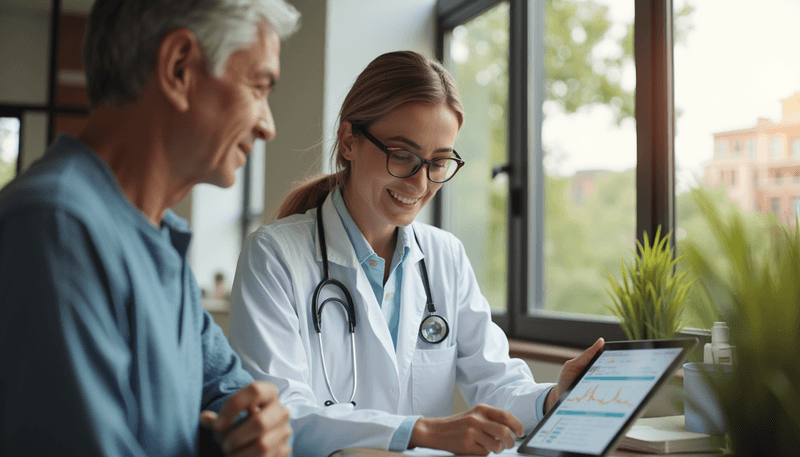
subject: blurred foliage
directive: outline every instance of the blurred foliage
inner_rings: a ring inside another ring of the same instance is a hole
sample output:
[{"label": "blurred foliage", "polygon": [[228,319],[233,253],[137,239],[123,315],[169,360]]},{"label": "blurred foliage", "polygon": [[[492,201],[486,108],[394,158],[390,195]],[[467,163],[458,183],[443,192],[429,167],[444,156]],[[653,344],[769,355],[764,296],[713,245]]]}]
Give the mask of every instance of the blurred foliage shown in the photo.
[{"label": "blurred foliage", "polygon": [[0,157],[0,189],[13,179],[16,173],[16,162],[7,162]]},{"label": "blurred foliage", "polygon": [[[490,170],[508,161],[507,128],[509,6],[503,2],[453,30],[449,47],[450,69],[456,81],[466,114],[456,147],[467,163],[456,178],[445,186],[455,199],[451,231],[463,241],[484,295],[495,311],[506,309],[507,259],[507,218],[508,188],[503,176],[493,181]],[[573,177],[545,176],[544,270],[545,304],[546,310],[599,315],[611,314],[604,306],[606,277],[604,271],[618,271],[620,256],[635,246],[636,209],[635,170],[620,172],[600,172],[596,173],[593,191],[576,199]],[[592,0],[553,0],[546,2],[546,48],[545,63],[547,96],[570,114],[589,104],[604,104],[612,109],[617,123],[634,116],[634,93],[624,89],[620,81],[624,68],[633,68],[633,24],[624,24],[625,32],[620,38],[619,27],[613,29],[607,6]],[[683,41],[691,26],[688,20],[693,9],[688,6],[675,13],[675,42]],[[694,316],[687,316],[689,325],[698,321]]]},{"label": "blurred foliage", "polygon": [[19,121],[15,118],[0,118],[0,189],[13,179],[16,173],[16,160],[6,160],[5,157],[11,156],[16,157],[18,151],[6,151],[5,148],[14,146],[18,147],[19,141],[17,137],[19,134]]},{"label": "blurred foliage", "polygon": [[797,228],[787,229],[774,219],[767,220],[763,230],[752,230],[747,215],[717,207],[713,193],[697,190],[692,193],[697,207],[702,209],[713,239],[719,250],[710,256],[701,238],[685,243],[687,265],[699,278],[697,309],[706,319],[727,321],[730,331],[730,341],[736,348],[737,363],[732,377],[717,385],[729,425],[734,454],[745,456],[794,456],[800,448],[800,323],[800,287],[796,278],[800,267],[800,232]]},{"label": "blurred foliage", "polygon": [[[583,106],[598,103],[613,107],[618,125],[625,118],[635,118],[635,104],[634,91],[623,88],[621,81],[626,66],[634,67],[634,23],[626,25],[626,34],[619,39],[611,35],[612,22],[609,18],[609,7],[591,0],[580,1],[554,0],[546,2],[545,37],[545,69],[547,77],[546,89],[548,100],[556,101],[567,113],[573,113]],[[694,8],[689,3],[674,13],[674,41],[677,45],[685,41],[692,26],[689,20]],[[613,51],[609,51],[608,41],[616,42]]]},{"label": "blurred foliage", "polygon": [[688,271],[676,274],[674,268],[677,262],[671,242],[671,233],[661,238],[661,227],[659,227],[651,244],[647,232],[643,235],[644,243],[636,242],[638,253],[634,252],[634,259],[626,263],[623,259],[620,263],[622,278],[618,283],[607,270],[610,287],[608,294],[613,304],[607,307],[619,320],[622,328],[629,340],[656,339],[672,338],[683,328],[685,299],[694,281],[685,279]]}]

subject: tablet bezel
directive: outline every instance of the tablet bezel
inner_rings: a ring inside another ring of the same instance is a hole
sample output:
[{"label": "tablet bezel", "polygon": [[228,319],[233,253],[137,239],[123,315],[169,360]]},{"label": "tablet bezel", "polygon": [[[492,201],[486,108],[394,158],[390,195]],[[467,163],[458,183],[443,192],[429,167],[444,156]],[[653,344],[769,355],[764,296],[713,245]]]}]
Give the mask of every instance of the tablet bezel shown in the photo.
[{"label": "tablet bezel", "polygon": [[[618,443],[633,424],[642,414],[646,405],[651,401],[660,388],[674,373],[685,359],[688,354],[698,343],[697,338],[676,338],[674,339],[621,341],[606,342],[603,349],[596,354],[589,362],[551,409],[528,435],[518,448],[518,453],[554,457],[593,457],[604,456],[614,449]],[[682,347],[681,351],[675,358],[645,396],[617,433],[600,454],[590,454],[530,447],[526,444],[533,438],[541,427],[554,413],[575,387],[583,378],[601,354],[607,350],[659,349]]]}]

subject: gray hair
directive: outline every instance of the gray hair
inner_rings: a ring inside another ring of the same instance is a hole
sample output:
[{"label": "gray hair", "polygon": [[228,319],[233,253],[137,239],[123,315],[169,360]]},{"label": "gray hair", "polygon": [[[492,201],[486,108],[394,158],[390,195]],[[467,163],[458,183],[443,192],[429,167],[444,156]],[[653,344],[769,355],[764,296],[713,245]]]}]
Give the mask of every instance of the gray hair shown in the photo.
[{"label": "gray hair", "polygon": [[83,56],[90,106],[96,106],[103,103],[118,105],[134,101],[138,98],[152,71],[159,45],[166,34],[179,27],[192,31],[200,44],[209,72],[216,77],[223,76],[229,58],[234,52],[246,49],[258,40],[259,27],[266,25],[266,31],[275,31],[282,40],[299,29],[300,12],[283,0],[97,0],[89,16],[83,48]]}]

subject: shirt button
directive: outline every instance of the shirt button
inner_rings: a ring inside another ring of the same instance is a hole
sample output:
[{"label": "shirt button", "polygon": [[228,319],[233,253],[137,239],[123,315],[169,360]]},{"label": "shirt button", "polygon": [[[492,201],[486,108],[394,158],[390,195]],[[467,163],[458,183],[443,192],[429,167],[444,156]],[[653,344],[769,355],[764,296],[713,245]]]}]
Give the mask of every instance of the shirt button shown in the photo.
[{"label": "shirt button", "polygon": [[370,266],[373,267],[377,266],[377,262],[373,260],[372,259],[369,263]]}]

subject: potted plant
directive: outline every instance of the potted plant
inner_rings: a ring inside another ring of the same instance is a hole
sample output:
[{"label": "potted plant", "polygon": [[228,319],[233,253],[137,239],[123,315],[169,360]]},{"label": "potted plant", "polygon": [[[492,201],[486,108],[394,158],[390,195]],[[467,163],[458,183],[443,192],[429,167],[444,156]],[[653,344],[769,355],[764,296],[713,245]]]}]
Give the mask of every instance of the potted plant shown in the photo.
[{"label": "potted plant", "polygon": [[[720,318],[728,323],[731,344],[736,347],[736,362],[732,374],[715,383],[728,424],[734,454],[745,456],[762,456],[797,455],[800,444],[800,280],[800,233],[797,220],[793,228],[787,228],[773,220],[765,232],[749,233],[743,215],[735,213],[725,216],[713,205],[708,195],[701,191],[694,191],[694,198],[705,211],[716,240],[725,253],[725,262],[721,263],[711,258],[696,244],[687,242],[685,258],[698,279],[701,300],[697,304],[707,323]],[[766,236],[771,248],[761,253],[756,248]]]},{"label": "potted plant", "polygon": [[675,266],[679,258],[675,258],[670,241],[670,233],[662,238],[659,226],[651,246],[647,232],[644,233],[644,243],[637,242],[638,254],[634,251],[634,260],[626,264],[623,258],[621,262],[622,279],[618,283],[606,269],[611,290],[607,290],[613,305],[604,304],[619,320],[621,326],[630,340],[671,338],[684,327],[684,310],[686,298],[693,282],[686,279],[687,272],[675,275]]}]

